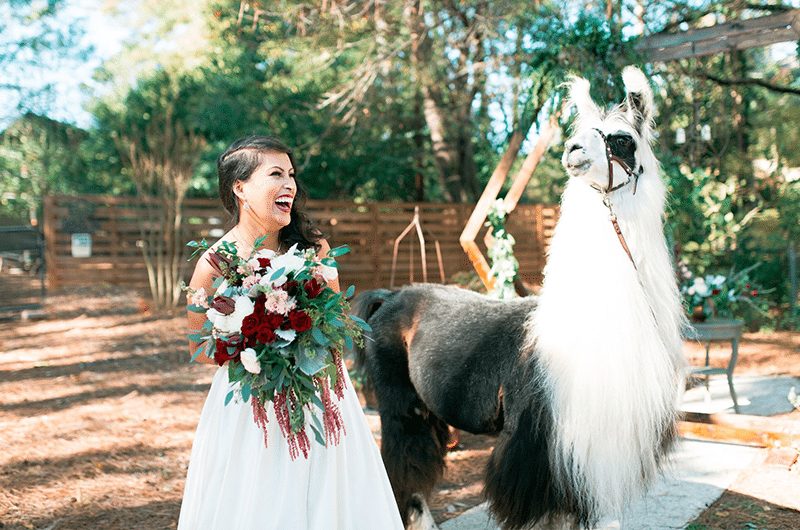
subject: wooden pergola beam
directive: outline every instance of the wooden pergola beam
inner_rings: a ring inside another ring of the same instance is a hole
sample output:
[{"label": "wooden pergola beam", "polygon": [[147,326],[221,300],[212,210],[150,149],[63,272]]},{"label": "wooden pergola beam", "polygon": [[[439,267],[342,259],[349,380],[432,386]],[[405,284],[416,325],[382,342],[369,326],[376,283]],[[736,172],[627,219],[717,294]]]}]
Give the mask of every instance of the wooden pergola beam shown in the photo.
[{"label": "wooden pergola beam", "polygon": [[646,37],[636,46],[637,50],[645,55],[651,62],[664,62],[693,57],[712,55],[733,50],[740,50],[782,42],[800,40],[800,9],[792,9],[780,13],[752,19],[739,20],[698,29],[675,33],[657,34]]},{"label": "wooden pergola beam", "polygon": [[[494,278],[489,275],[490,267],[476,242],[478,236],[492,204],[499,194],[523,142],[525,135],[516,130],[511,138],[508,148],[493,173],[466,224],[459,241],[488,292],[494,288]],[[531,177],[546,151],[558,127],[558,119],[562,111],[558,110],[551,116],[547,125],[541,133],[534,148],[529,152],[514,180],[504,200],[507,211],[512,212],[522,195]],[[492,242],[488,231],[484,240],[488,247]]]},{"label": "wooden pergola beam", "polygon": [[717,442],[732,443],[761,447],[776,447],[800,449],[800,422],[793,420],[736,414],[718,414],[684,413],[684,417],[679,423],[679,433],[686,438]]}]

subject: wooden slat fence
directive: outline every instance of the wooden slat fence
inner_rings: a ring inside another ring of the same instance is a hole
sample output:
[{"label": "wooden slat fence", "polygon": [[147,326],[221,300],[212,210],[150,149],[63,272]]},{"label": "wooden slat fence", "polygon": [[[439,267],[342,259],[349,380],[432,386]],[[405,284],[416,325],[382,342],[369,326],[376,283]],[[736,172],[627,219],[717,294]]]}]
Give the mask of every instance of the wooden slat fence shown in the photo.
[{"label": "wooden slat fence", "polygon": [[[359,204],[341,201],[307,201],[307,211],[319,224],[332,246],[348,244],[352,252],[339,260],[342,285],[355,284],[359,290],[390,286],[393,241],[411,221],[415,205],[420,207],[420,219],[426,240],[428,281],[439,282],[439,273],[434,240],[439,241],[447,281],[457,272],[472,270],[458,239],[473,206],[462,204],[418,203],[375,203]],[[48,196],[45,202],[45,225],[47,280],[49,288],[68,287],[99,283],[144,287],[148,283],[140,246],[140,229],[137,219],[144,214],[132,197],[84,196]],[[523,280],[530,283],[539,283],[545,254],[557,217],[557,207],[546,205],[519,205],[509,218],[508,228],[517,240],[515,248]],[[184,240],[205,238],[211,243],[225,232],[227,216],[215,199],[187,199],[184,209]],[[91,211],[89,222],[92,238],[92,257],[80,258],[71,256],[71,235],[68,231],[70,206],[77,202],[82,203],[81,212]],[[404,239],[399,251],[395,285],[422,281],[419,245],[414,231]],[[184,275],[188,277],[194,264],[187,263]]]}]

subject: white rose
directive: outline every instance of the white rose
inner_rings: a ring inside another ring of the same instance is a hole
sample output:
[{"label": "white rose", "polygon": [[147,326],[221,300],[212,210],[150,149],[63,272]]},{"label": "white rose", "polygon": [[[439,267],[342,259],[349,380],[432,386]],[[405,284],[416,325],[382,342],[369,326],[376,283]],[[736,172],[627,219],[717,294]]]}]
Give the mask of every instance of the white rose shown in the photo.
[{"label": "white rose", "polygon": [[258,251],[257,251],[255,255],[255,258],[265,258],[270,259],[274,258],[277,254],[274,250],[270,249],[262,249]]},{"label": "white rose", "polygon": [[323,278],[327,282],[338,278],[338,268],[320,264],[319,269],[320,267],[320,272]]},{"label": "white rose", "polygon": [[252,313],[254,309],[254,302],[247,296],[242,295],[234,297],[235,307],[234,312],[229,315],[224,315],[215,309],[211,308],[206,312],[206,316],[212,323],[215,328],[224,333],[233,333],[241,331],[242,322],[244,318]]},{"label": "white rose", "polygon": [[[271,259],[270,265],[267,269],[260,283],[263,285],[270,285],[273,287],[278,287],[284,284],[288,280],[287,276],[292,273],[295,273],[305,268],[305,258],[302,252],[297,251],[297,245],[295,244],[284,254],[278,255]],[[282,273],[280,277],[276,278],[275,280],[271,280],[274,273],[282,269]]]},{"label": "white rose", "polygon": [[259,374],[261,371],[261,367],[259,362],[257,359],[257,355],[254,349],[250,348],[245,348],[241,353],[240,358],[242,363],[247,371],[254,374]]},{"label": "white rose", "polygon": [[696,291],[699,296],[704,297],[708,295],[708,287],[704,279],[700,278],[696,278],[693,285]]},{"label": "white rose", "polygon": [[297,251],[297,244],[295,244],[285,253],[271,258],[271,261],[268,274],[279,269],[283,268],[285,274],[300,271],[305,267],[305,259],[302,253]]}]

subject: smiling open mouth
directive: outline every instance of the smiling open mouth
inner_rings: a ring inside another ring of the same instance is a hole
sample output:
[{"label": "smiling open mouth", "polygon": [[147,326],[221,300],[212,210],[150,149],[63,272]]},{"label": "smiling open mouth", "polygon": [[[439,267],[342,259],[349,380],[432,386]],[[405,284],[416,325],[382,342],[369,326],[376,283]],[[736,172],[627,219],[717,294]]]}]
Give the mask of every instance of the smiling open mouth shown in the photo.
[{"label": "smiling open mouth", "polygon": [[277,208],[281,211],[288,214],[291,210],[293,199],[287,196],[285,197],[279,197],[275,202]]}]

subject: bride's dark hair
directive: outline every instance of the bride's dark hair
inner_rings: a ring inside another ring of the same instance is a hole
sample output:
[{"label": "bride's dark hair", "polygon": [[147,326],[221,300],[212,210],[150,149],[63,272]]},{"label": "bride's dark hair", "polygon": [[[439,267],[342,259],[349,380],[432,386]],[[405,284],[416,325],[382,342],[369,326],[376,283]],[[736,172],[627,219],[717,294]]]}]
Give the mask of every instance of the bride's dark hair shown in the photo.
[{"label": "bride's dark hair", "polygon": [[[262,162],[261,153],[284,153],[288,155],[293,168],[297,169],[292,151],[275,137],[254,135],[240,139],[231,144],[218,158],[217,163],[219,186],[219,195],[224,208],[230,215],[230,225],[234,226],[239,222],[240,216],[239,202],[233,191],[234,184],[238,181],[247,181]],[[297,190],[292,206],[290,223],[281,229],[278,235],[279,241],[286,247],[297,243],[300,248],[313,248],[318,252],[320,248],[319,240],[324,236],[303,210],[307,195],[296,175]]]}]

